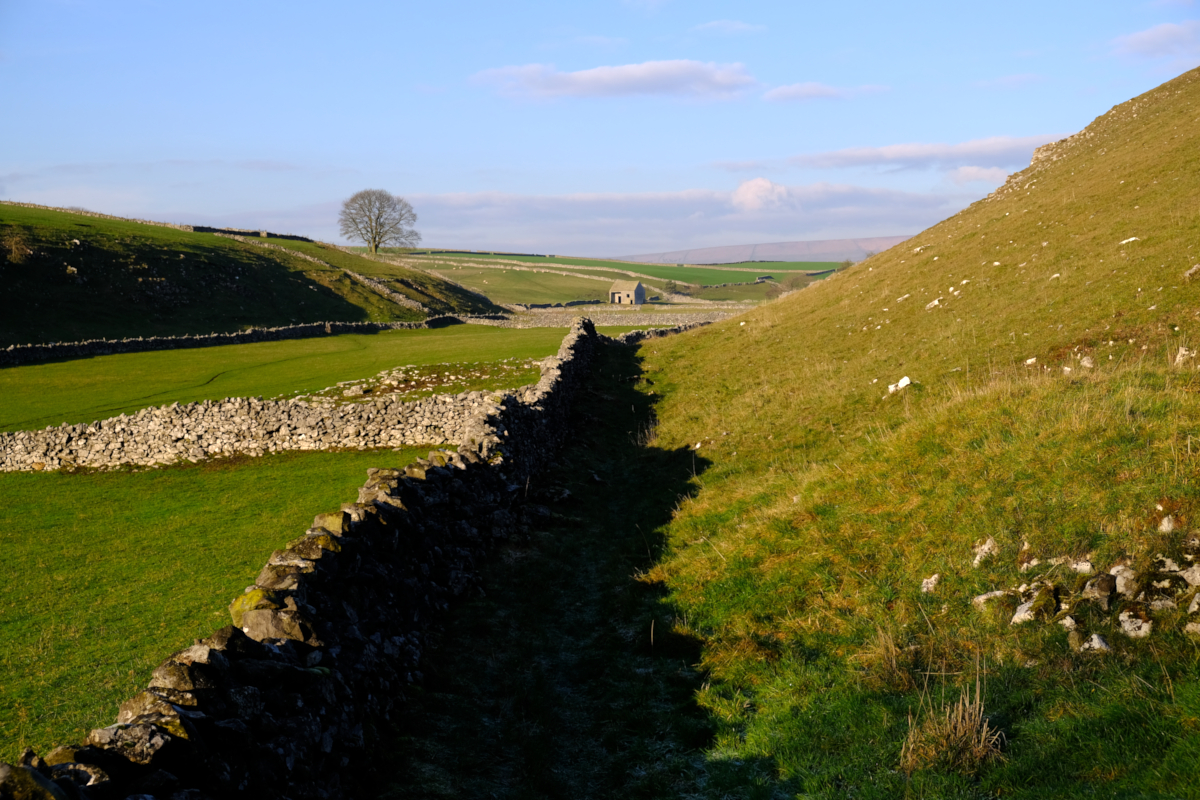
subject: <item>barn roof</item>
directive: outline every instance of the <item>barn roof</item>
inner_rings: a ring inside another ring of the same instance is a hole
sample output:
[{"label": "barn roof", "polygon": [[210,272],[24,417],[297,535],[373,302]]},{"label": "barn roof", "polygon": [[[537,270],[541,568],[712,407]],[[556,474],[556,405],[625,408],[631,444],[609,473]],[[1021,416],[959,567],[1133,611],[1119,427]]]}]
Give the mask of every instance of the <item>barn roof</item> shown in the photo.
[{"label": "barn roof", "polygon": [[639,286],[641,286],[640,281],[624,281],[618,280],[613,283],[610,289],[610,292],[625,292],[634,293]]}]

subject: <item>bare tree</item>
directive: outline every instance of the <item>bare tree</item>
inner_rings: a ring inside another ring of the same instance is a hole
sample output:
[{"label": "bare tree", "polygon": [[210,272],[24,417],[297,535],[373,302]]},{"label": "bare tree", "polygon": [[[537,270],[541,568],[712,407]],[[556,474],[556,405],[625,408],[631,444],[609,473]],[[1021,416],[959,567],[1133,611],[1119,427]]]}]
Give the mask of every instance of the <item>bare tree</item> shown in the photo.
[{"label": "bare tree", "polygon": [[415,247],[421,240],[420,234],[411,226],[417,221],[416,213],[407,201],[383,189],[361,190],[345,201],[339,214],[339,224],[342,235],[366,243],[371,253],[376,253],[380,246],[390,245],[402,247]]}]

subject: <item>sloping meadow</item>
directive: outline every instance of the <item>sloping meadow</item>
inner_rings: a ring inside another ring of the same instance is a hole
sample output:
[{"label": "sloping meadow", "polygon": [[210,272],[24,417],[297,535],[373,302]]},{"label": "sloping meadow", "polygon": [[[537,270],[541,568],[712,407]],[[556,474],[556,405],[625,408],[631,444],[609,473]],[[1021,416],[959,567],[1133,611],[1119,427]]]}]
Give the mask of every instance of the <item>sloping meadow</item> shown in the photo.
[{"label": "sloping meadow", "polygon": [[1200,509],[1195,474],[1200,462],[1200,380],[1194,351],[1200,335],[1200,284],[1185,276],[1200,258],[1200,75],[1194,71],[1110,111],[1077,136],[1043,149],[997,193],[886,253],[771,305],[678,338],[644,344],[645,391],[659,396],[657,445],[694,448],[700,494],[682,503],[669,530],[671,552],[644,580],[666,583],[680,611],[679,627],[706,638],[705,663],[714,678],[700,700],[723,726],[711,758],[771,758],[784,787],[818,796],[894,797],[907,789],[933,796],[1076,796],[1138,790],[1148,796],[1197,796],[1187,779],[1200,753],[1200,677],[1195,666]]}]

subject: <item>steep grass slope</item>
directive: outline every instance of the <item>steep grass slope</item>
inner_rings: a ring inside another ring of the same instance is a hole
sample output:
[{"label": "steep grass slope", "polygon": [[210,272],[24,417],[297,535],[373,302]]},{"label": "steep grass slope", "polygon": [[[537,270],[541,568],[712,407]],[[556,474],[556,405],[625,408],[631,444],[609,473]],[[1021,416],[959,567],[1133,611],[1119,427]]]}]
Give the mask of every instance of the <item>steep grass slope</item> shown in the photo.
[{"label": "steep grass slope", "polygon": [[[378,263],[325,246],[284,240],[279,245],[317,257],[329,267],[274,249],[257,247],[219,236],[53,210],[0,204],[0,346],[21,343],[211,332],[319,321],[418,320],[426,315],[395,303],[344,274],[345,269],[368,274]],[[420,272],[391,268],[395,279],[408,278],[420,291],[402,290],[434,312],[490,310],[490,306],[458,288]]]},{"label": "steep grass slope", "polygon": [[[645,391],[659,396],[657,447],[695,449],[698,496],[682,502],[668,530],[670,552],[644,579],[667,584],[680,613],[679,628],[703,636],[712,683],[699,697],[721,726],[712,759],[772,759],[782,790],[818,797],[1200,796],[1191,776],[1200,753],[1200,677],[1195,640],[1185,633],[1196,589],[1170,567],[1189,568],[1200,548],[1188,541],[1200,527],[1200,376],[1193,352],[1200,337],[1200,286],[1184,276],[1200,259],[1200,71],[1193,71],[1111,110],[1078,135],[1043,149],[998,192],[894,249],[775,303],[687,335],[643,344]],[[1134,570],[1108,607],[1080,595],[1089,577],[1071,566],[1087,560],[1099,574],[1121,565]],[[1095,634],[1107,640],[1111,653],[1078,648]],[[987,746],[984,723],[1004,737],[1000,753]],[[1010,625],[1018,605],[1028,600],[1033,620]],[[992,539],[997,552],[976,562],[976,548]],[[991,591],[1007,593],[978,608],[971,599]],[[956,719],[976,735],[958,739],[949,726]],[[1122,633],[1124,624],[1152,631],[1143,639]],[[906,375],[913,385],[888,393]],[[964,690],[971,702],[952,713]]]}]

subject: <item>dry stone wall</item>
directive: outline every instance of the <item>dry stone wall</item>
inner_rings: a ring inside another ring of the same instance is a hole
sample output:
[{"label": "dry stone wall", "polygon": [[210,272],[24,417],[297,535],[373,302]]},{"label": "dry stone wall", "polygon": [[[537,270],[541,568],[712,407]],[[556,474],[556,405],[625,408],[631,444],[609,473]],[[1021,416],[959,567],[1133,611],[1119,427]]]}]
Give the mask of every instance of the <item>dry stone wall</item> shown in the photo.
[{"label": "dry stone wall", "polygon": [[[87,424],[62,425],[41,430],[0,433],[0,472],[144,466],[238,454],[256,456],[271,452],[347,448],[369,449],[400,446],[457,444],[469,438],[479,418],[497,409],[504,396],[485,392],[469,392],[404,402],[391,395],[350,403],[263,400],[259,398],[238,398],[146,408],[137,412]],[[565,339],[558,354],[544,362],[539,384],[519,390],[519,396],[539,419],[548,413],[540,404],[552,401],[564,370],[578,369],[576,350],[582,340],[578,324]],[[641,341],[626,333],[620,341]],[[644,337],[658,332],[637,332]],[[672,332],[696,326],[675,327]],[[595,331],[589,320],[586,330]]]},{"label": "dry stone wall", "polygon": [[271,555],[252,586],[230,604],[231,624],[171,655],[155,669],[146,689],[121,704],[115,724],[92,731],[85,743],[58,747],[41,757],[27,749],[17,765],[0,764],[0,797],[193,800],[212,798],[338,798],[355,796],[355,786],[342,778],[372,769],[373,726],[389,718],[405,686],[421,680],[420,657],[439,614],[479,584],[478,566],[496,546],[518,532],[539,509],[525,506],[521,484],[552,457],[566,436],[569,405],[602,339],[585,319],[572,328],[555,357],[546,360],[540,382],[472,412],[457,451],[435,451],[402,469],[372,469],[355,502],[316,516],[310,529]]}]

